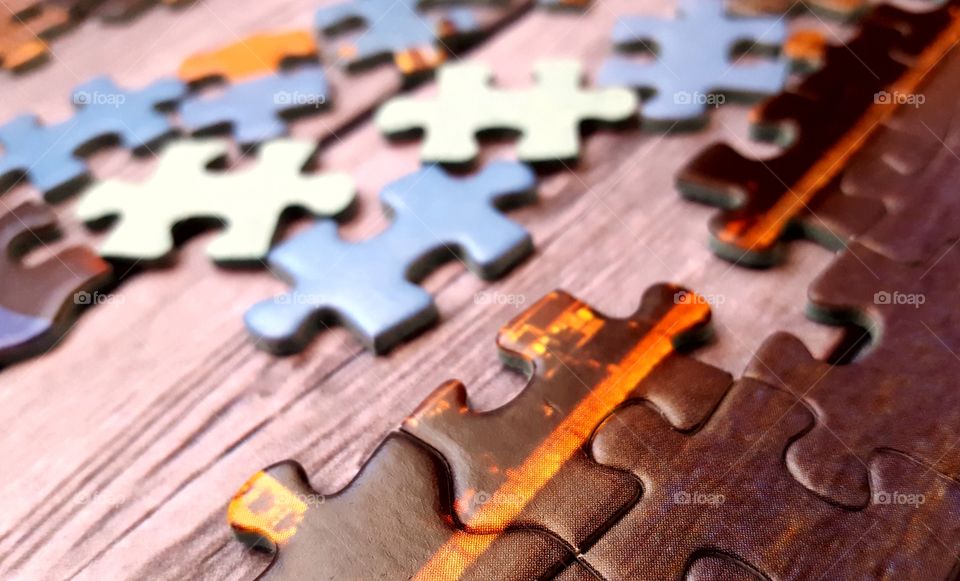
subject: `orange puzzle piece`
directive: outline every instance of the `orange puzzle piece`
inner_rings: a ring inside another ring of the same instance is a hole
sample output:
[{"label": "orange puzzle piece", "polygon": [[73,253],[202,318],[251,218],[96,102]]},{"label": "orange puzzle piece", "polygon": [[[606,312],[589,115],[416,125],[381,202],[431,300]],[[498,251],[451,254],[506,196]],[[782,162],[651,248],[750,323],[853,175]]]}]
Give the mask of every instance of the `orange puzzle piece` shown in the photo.
[{"label": "orange puzzle piece", "polygon": [[37,0],[16,0],[5,2],[0,6],[0,67],[7,70],[21,70],[39,62],[49,54],[45,38],[49,38],[65,28],[71,21],[69,12],[59,7],[40,4]]},{"label": "orange puzzle piece", "polygon": [[275,72],[285,60],[295,58],[305,59],[316,56],[318,50],[316,41],[311,32],[298,30],[290,32],[258,34],[219,49],[194,55],[183,62],[178,72],[179,77],[184,81],[190,83],[216,77],[232,81]]}]

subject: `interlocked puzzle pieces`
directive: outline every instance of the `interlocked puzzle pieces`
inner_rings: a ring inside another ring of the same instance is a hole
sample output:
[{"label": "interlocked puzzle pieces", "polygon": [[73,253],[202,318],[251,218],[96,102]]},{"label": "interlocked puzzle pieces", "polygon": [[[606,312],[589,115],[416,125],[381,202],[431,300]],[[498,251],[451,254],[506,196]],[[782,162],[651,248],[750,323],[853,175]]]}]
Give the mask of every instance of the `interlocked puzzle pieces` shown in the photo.
[{"label": "interlocked puzzle pieces", "polygon": [[344,242],[338,237],[336,223],[325,220],[277,247],[268,255],[271,266],[293,281],[295,291],[251,307],[246,316],[247,327],[260,344],[278,353],[301,350],[316,332],[316,321],[323,315],[335,314],[367,346],[380,354],[434,321],[438,315],[431,296],[416,284],[438,263],[457,256],[474,272],[485,279],[497,278],[532,251],[532,242],[526,230],[499,214],[498,204],[534,202],[535,177],[530,169],[520,164],[500,162],[490,164],[477,175],[464,179],[452,178],[433,165],[390,184],[381,192],[381,201],[394,218],[390,227],[380,235],[362,242]]},{"label": "interlocked puzzle pieces", "polygon": [[164,153],[155,176],[144,184],[106,182],[98,185],[86,194],[77,208],[78,217],[86,221],[94,221],[110,216],[120,215],[119,223],[98,251],[102,256],[116,259],[158,261],[168,257],[173,248],[172,228],[189,220],[212,219],[225,224],[224,231],[208,248],[208,255],[217,262],[253,262],[265,258],[273,241],[282,213],[292,208],[303,208],[318,216],[335,216],[349,207],[355,197],[352,181],[346,174],[302,175],[301,171],[316,151],[316,144],[290,140],[271,141],[262,148],[258,165],[250,171],[210,173],[205,170],[208,165],[226,156],[230,146],[222,141],[179,142],[171,144]]},{"label": "interlocked puzzle pieces", "polygon": [[63,30],[70,22],[70,13],[60,7],[45,5],[38,0],[13,0],[0,7],[0,65],[3,69],[16,71],[24,69],[37,63],[49,55],[48,48],[44,40]]},{"label": "interlocked puzzle pieces", "polygon": [[317,46],[313,35],[307,31],[293,31],[278,33],[267,33],[250,36],[240,41],[215,50],[194,55],[184,61],[178,71],[179,78],[187,83],[195,83],[206,80],[216,78],[234,82],[257,76],[273,74],[287,61],[314,58],[317,53]]},{"label": "interlocked puzzle pieces", "polygon": [[75,247],[65,250],[35,266],[25,267],[18,259],[26,250],[37,245],[56,230],[54,213],[48,208],[37,203],[27,203],[17,207],[0,217],[0,279],[3,283],[0,287],[0,365],[4,365],[31,355],[37,354],[50,347],[68,330],[76,310],[88,302],[79,294],[91,292],[106,281],[111,269],[88,248]]},{"label": "interlocked puzzle pieces", "polygon": [[325,76],[320,66],[304,66],[292,71],[282,71],[277,74],[252,78],[226,87],[222,94],[211,96],[196,96],[186,99],[181,107],[181,120],[188,130],[195,133],[214,131],[224,126],[229,126],[235,139],[242,145],[252,145],[287,135],[287,127],[283,116],[325,109],[329,104],[330,90]]},{"label": "interlocked puzzle pieces", "polygon": [[709,107],[719,105],[722,101],[718,95],[745,96],[770,95],[782,89],[787,77],[789,65],[785,59],[749,64],[740,63],[732,58],[734,51],[743,44],[750,43],[751,49],[762,48],[773,52],[786,39],[786,26],[780,18],[738,18],[726,14],[723,0],[681,0],[676,19],[670,20],[640,16],[620,19],[613,30],[613,43],[620,48],[640,47],[655,54],[654,63],[640,62],[621,57],[610,58],[603,66],[597,79],[601,86],[627,86],[653,95],[643,102],[642,115],[643,121],[656,127],[673,128],[679,124],[698,125],[703,122]]},{"label": "interlocked puzzle pieces", "polygon": [[333,35],[357,22],[362,23],[366,30],[356,39],[338,42],[335,47],[333,58],[351,68],[362,68],[392,57],[402,72],[410,74],[434,68],[446,59],[446,44],[461,36],[478,33],[479,25],[469,10],[457,8],[447,10],[442,18],[424,15],[417,12],[424,0],[351,0],[343,3],[321,8],[316,12],[315,25],[324,35]]},{"label": "interlocked puzzle pieces", "polygon": [[[870,134],[880,130],[897,109],[877,97],[887,91],[895,95],[913,94],[925,76],[938,65],[960,37],[960,18],[955,18],[949,6],[926,13],[913,13],[884,5],[871,12],[852,41],[828,49],[824,66],[796,87],[769,100],[759,108],[756,121],[758,135],[765,139],[783,141],[790,134],[793,138],[783,153],[773,159],[759,160],[746,158],[725,144],[714,145],[702,152],[681,171],[677,181],[682,193],[688,198],[725,208],[711,222],[712,244],[719,255],[729,260],[755,266],[769,266],[781,260],[784,242],[796,228],[829,247],[837,248],[881,219],[885,208],[882,202],[863,197],[828,194],[837,190],[837,178],[849,159],[868,142]],[[904,64],[904,59],[912,61],[912,68]]]},{"label": "interlocked puzzle pieces", "polygon": [[518,131],[522,135],[516,149],[518,156],[522,161],[537,162],[575,159],[578,155],[580,124],[588,120],[611,122],[625,121],[634,115],[637,102],[635,95],[625,89],[587,90],[581,88],[581,67],[576,61],[542,61],[536,65],[537,87],[529,89],[507,90],[490,87],[491,73],[485,66],[473,64],[446,65],[439,70],[439,95],[432,99],[415,99],[408,97],[396,97],[381,107],[376,116],[377,126],[387,135],[398,135],[422,128],[425,134],[421,156],[423,160],[455,164],[469,163],[477,156],[478,150],[475,134],[483,130],[506,129]]},{"label": "interlocked puzzle pieces", "polygon": [[71,118],[51,126],[43,126],[34,115],[22,115],[0,127],[0,142],[5,150],[0,156],[0,181],[8,182],[23,174],[49,198],[54,198],[66,189],[87,177],[87,166],[77,156],[78,151],[109,137],[118,136],[122,145],[129,149],[137,150],[146,148],[173,132],[173,127],[157,107],[176,101],[184,93],[184,87],[179,81],[161,80],[140,91],[124,91],[106,77],[99,77],[77,88],[72,95],[77,110]]}]

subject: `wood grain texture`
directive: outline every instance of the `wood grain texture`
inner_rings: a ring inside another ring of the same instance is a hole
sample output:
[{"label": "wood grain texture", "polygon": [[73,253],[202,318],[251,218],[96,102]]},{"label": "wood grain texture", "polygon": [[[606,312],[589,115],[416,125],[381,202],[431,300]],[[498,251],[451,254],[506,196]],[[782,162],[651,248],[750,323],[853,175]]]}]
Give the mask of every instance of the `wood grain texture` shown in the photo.
[{"label": "wood grain texture", "polygon": [[[705,132],[691,134],[647,135],[635,129],[596,132],[587,140],[580,165],[542,175],[539,205],[510,214],[532,232],[537,253],[499,283],[483,284],[457,263],[446,264],[424,282],[437,299],[442,324],[384,357],[372,357],[342,328],[324,332],[300,355],[279,359],[255,348],[242,326],[245,308],[285,288],[265,270],[220,270],[203,254],[209,235],[190,240],[172,268],[140,273],[114,290],[112,300],[88,311],[60,346],[45,356],[0,372],[0,467],[0,576],[32,578],[253,578],[269,561],[234,541],[224,519],[227,500],[251,473],[275,461],[293,457],[306,466],[318,491],[333,492],[346,485],[378,443],[443,380],[463,379],[481,409],[503,404],[522,388],[524,379],[500,367],[494,345],[496,330],[516,313],[516,307],[497,299],[508,295],[529,304],[552,289],[563,288],[606,313],[623,316],[633,311],[644,288],[660,280],[680,283],[714,299],[716,340],[698,356],[738,375],[761,340],[778,329],[790,330],[821,356],[837,338],[835,331],[804,319],[806,287],[832,255],[807,243],[795,244],[787,263],[772,272],[749,271],[716,259],[708,250],[706,222],[713,210],[682,201],[673,185],[674,174],[702,145],[724,138],[748,151],[771,153],[747,143],[747,107],[732,105],[717,111]],[[67,114],[69,89],[95,73],[111,72],[120,82],[137,86],[173,72],[185,56],[260,31],[309,25],[314,2],[205,0],[186,11],[156,10],[122,29],[91,21],[56,44],[54,62],[26,77],[0,79],[0,119],[31,110],[53,121]],[[365,116],[373,104],[400,87],[388,66],[347,79],[336,72],[337,104],[330,114],[296,124],[293,134],[324,141],[319,167],[349,172],[359,184],[359,213],[341,230],[348,239],[372,236],[386,225],[376,197],[382,185],[418,168],[418,144],[387,144]],[[585,15],[530,10],[470,55],[492,67],[501,86],[528,84],[531,63],[543,57],[578,57],[593,71],[610,51],[607,34],[618,15],[636,12],[670,14],[670,3],[653,0],[601,0]],[[92,158],[95,176],[143,179],[155,163],[110,151]],[[57,206],[71,241],[97,240],[72,218],[72,200]],[[24,184],[0,198],[3,208],[38,194]],[[508,141],[484,149],[487,159],[512,155]]]}]

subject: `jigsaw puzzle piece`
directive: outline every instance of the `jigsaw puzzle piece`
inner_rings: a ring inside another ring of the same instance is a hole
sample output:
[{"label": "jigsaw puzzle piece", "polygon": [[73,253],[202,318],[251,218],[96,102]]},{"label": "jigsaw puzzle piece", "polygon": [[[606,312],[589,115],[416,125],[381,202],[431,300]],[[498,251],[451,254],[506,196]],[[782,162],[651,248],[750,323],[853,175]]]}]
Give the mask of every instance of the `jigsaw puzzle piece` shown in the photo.
[{"label": "jigsaw puzzle piece", "polygon": [[334,314],[369,348],[381,354],[434,321],[438,314],[431,298],[415,284],[438,264],[456,256],[465,262],[470,270],[487,280],[501,276],[533,250],[529,233],[500,214],[498,207],[504,204],[530,203],[536,199],[534,173],[522,164],[496,162],[469,178],[454,178],[432,165],[386,186],[380,199],[394,220],[388,229],[374,238],[354,243],[340,240],[332,223],[320,223],[277,247],[269,256],[271,265],[294,283],[294,291],[251,307],[246,316],[247,326],[259,343],[273,351],[285,353],[301,350],[316,332],[317,317]]},{"label": "jigsaw puzzle piece", "polygon": [[89,249],[82,247],[74,247],[63,251],[35,266],[25,267],[19,259],[26,251],[42,243],[48,237],[56,232],[56,217],[49,208],[35,203],[25,203],[0,216],[0,278],[5,283],[0,286],[0,365],[5,365],[51,348],[69,329],[78,308],[90,303],[88,294],[103,285],[109,276],[110,268]]},{"label": "jigsaw puzzle piece", "polygon": [[145,149],[174,132],[173,126],[159,108],[178,100],[186,88],[179,82],[172,80],[162,80],[138,91],[123,90],[107,77],[98,77],[79,87],[73,92],[73,101],[77,108],[72,118],[51,126],[42,126],[36,117],[28,115],[20,116],[0,127],[0,142],[5,150],[0,156],[0,179],[7,183],[23,174],[50,199],[58,196],[73,185],[88,177],[87,165],[77,157],[78,152],[106,138],[117,137],[123,147],[136,151]]},{"label": "jigsaw puzzle piece", "polygon": [[484,130],[507,129],[519,132],[518,156],[522,161],[537,162],[575,159],[579,153],[579,129],[582,122],[589,120],[611,123],[628,120],[635,112],[636,98],[630,91],[623,89],[590,90],[581,88],[582,74],[580,65],[574,61],[555,60],[539,62],[534,66],[538,85],[534,88],[511,90],[497,89],[490,87],[491,73],[485,66],[473,64],[444,65],[438,73],[439,95],[432,99],[416,99],[408,97],[395,97],[379,109],[376,116],[376,124],[387,136],[399,136],[421,128],[425,136],[420,156],[424,161],[457,164],[471,163],[476,157],[478,150],[476,134]]},{"label": "jigsaw puzzle piece", "polygon": [[292,462],[277,464],[252,476],[233,498],[228,509],[228,520],[239,538],[252,547],[275,551],[273,562],[261,579],[334,579],[355,578],[361,570],[366,579],[542,579],[560,571],[571,556],[550,536],[534,531],[512,531],[506,534],[472,535],[457,529],[446,492],[449,480],[443,461],[427,448],[402,435],[392,435],[381,445],[351,484],[337,494],[325,497],[312,489],[301,466]]},{"label": "jigsaw puzzle piece", "polygon": [[957,560],[951,549],[960,541],[960,485],[897,453],[886,450],[871,458],[869,468],[873,501],[860,511],[848,511],[814,497],[783,468],[783,449],[815,423],[812,415],[789,394],[751,380],[741,380],[733,388],[706,425],[688,434],[667,427],[657,412],[639,404],[615,412],[598,430],[591,449],[598,462],[631,472],[643,482],[644,497],[585,554],[585,560],[606,579],[681,579],[695,558],[710,555],[721,556],[768,579],[833,578],[841,579],[871,577],[921,580],[949,576]]},{"label": "jigsaw puzzle piece", "polygon": [[284,117],[300,113],[323,110],[329,106],[330,88],[320,66],[306,66],[296,70],[248,80],[227,86],[222,93],[214,96],[195,96],[185,100],[180,111],[182,123],[191,133],[203,133],[229,126],[235,139],[243,146],[253,145],[287,135],[287,125]]},{"label": "jigsaw puzzle piece", "polygon": [[867,0],[811,0],[803,2],[797,2],[793,0],[730,0],[729,3],[732,10],[738,13],[749,15],[772,14],[788,14],[799,9],[810,10],[816,14],[847,21],[855,20],[869,7]]},{"label": "jigsaw puzzle piece", "polygon": [[619,19],[613,30],[613,43],[621,49],[641,47],[645,51],[655,53],[655,61],[651,63],[616,57],[605,62],[597,79],[601,86],[627,86],[651,96],[643,102],[641,113],[643,120],[654,126],[673,128],[678,124],[699,125],[703,123],[709,108],[718,106],[723,100],[717,95],[746,96],[756,97],[774,94],[782,89],[790,69],[786,59],[743,65],[731,57],[739,46],[749,42],[754,50],[760,48],[773,52],[785,42],[787,29],[781,19],[769,18],[738,18],[726,14],[723,0],[681,0],[676,19],[670,20],[639,16]]},{"label": "jigsaw puzzle piece", "polygon": [[271,141],[262,147],[257,165],[251,170],[213,174],[206,170],[211,164],[226,157],[229,150],[228,142],[216,141],[175,142],[165,150],[153,179],[141,184],[131,184],[109,181],[97,185],[86,194],[77,207],[77,216],[88,223],[112,216],[120,216],[119,223],[98,250],[102,256],[115,259],[155,262],[166,259],[174,249],[172,228],[189,220],[212,219],[224,225],[224,230],[208,247],[208,256],[220,263],[254,262],[265,258],[275,238],[282,215],[291,208],[301,208],[317,216],[335,216],[347,209],[354,200],[354,188],[349,175],[334,173],[313,176],[303,175],[302,171],[317,149],[314,143],[290,140]]},{"label": "jigsaw puzzle piece", "polygon": [[404,423],[404,430],[440,453],[452,470],[455,512],[468,531],[480,533],[500,532],[515,527],[548,530],[576,549],[584,547],[640,496],[641,490],[632,478],[599,467],[584,451],[595,429],[605,418],[626,401],[644,398],[680,429],[693,429],[707,418],[729,387],[732,380],[725,372],[675,353],[675,346],[690,343],[703,334],[710,317],[708,306],[676,298],[693,295],[673,285],[658,285],[647,291],[636,314],[624,320],[605,317],[574,297],[559,291],[549,294],[502,329],[497,342],[503,359],[532,378],[523,392],[507,405],[489,412],[472,411],[463,384],[454,380],[441,387]]},{"label": "jigsaw puzzle piece", "polygon": [[446,60],[446,43],[460,37],[479,33],[480,25],[469,10],[460,8],[448,8],[440,18],[419,13],[420,0],[349,0],[351,1],[321,8],[316,12],[315,26],[324,36],[335,37],[342,30],[352,28],[352,24],[361,23],[365,30],[355,39],[336,42],[331,56],[351,69],[361,69],[391,58],[404,74],[413,74],[434,68]]},{"label": "jigsaw puzzle piece", "polygon": [[[158,0],[103,0],[97,6],[96,13],[104,20],[108,22],[125,22],[133,19],[145,12],[157,4]],[[193,3],[196,0],[159,0],[160,3],[166,6],[173,7],[182,7]]]},{"label": "jigsaw puzzle piece", "polygon": [[10,71],[20,71],[37,64],[50,55],[46,41],[62,31],[71,23],[70,12],[58,6],[47,5],[41,2],[28,0],[15,2],[4,6],[0,15],[0,67]]},{"label": "jigsaw puzzle piece", "polygon": [[289,32],[257,34],[218,49],[193,55],[182,63],[178,71],[179,78],[187,83],[195,83],[209,79],[216,78],[232,82],[277,72],[286,61],[313,59],[317,56],[317,44],[312,34],[307,31],[291,31]]}]

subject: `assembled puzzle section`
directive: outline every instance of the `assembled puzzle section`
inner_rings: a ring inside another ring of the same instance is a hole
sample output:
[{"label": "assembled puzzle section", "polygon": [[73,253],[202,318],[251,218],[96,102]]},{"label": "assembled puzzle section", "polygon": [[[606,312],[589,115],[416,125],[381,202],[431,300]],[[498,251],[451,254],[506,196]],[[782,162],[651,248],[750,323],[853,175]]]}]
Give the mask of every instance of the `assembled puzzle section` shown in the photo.
[{"label": "assembled puzzle section", "polygon": [[[600,71],[597,82],[602,86],[632,88],[647,96],[641,107],[642,120],[646,126],[667,130],[701,126],[706,122],[709,109],[720,105],[727,99],[773,95],[782,89],[789,73],[789,62],[775,55],[786,38],[786,25],[781,18],[743,18],[728,14],[723,0],[680,0],[675,18],[668,20],[644,16],[620,18],[613,29],[613,41],[618,49],[653,53],[653,61],[641,61],[624,56],[608,59]],[[760,62],[742,63],[736,52],[747,45],[753,53],[767,53],[769,57]]]},{"label": "assembled puzzle section", "polygon": [[24,266],[19,259],[27,251],[40,245],[56,232],[56,219],[52,210],[37,203],[27,203],[16,207],[0,217],[0,279],[3,283],[0,287],[0,367],[30,356],[39,354],[52,347],[69,330],[75,314],[82,307],[91,304],[90,294],[107,282],[111,268],[86,247],[73,247],[58,253],[33,266]]},{"label": "assembled puzzle section", "polygon": [[280,245],[268,255],[271,267],[293,283],[294,291],[251,307],[245,321],[257,344],[280,354],[302,350],[316,333],[319,319],[332,316],[352,330],[365,346],[381,354],[432,323],[439,317],[431,296],[416,284],[439,263],[458,258],[483,279],[494,279],[504,274],[533,250],[531,237],[523,228],[503,216],[498,208],[536,201],[534,172],[522,164],[495,162],[469,178],[454,178],[432,165],[385,186],[380,198],[393,223],[386,230],[372,239],[348,243],[339,238],[335,222],[325,220]]},{"label": "assembled puzzle section", "polygon": [[120,221],[98,250],[102,257],[121,260],[155,262],[169,258],[174,244],[172,230],[186,222],[207,219],[223,225],[224,230],[208,247],[208,255],[219,263],[256,263],[265,259],[274,240],[284,212],[299,208],[316,216],[331,217],[341,214],[352,204],[355,194],[352,178],[342,173],[306,175],[302,172],[314,155],[317,146],[311,142],[288,140],[271,141],[261,149],[257,165],[250,170],[210,172],[208,166],[226,158],[230,146],[225,140],[175,142],[165,150],[154,177],[140,185],[108,181],[97,185],[83,197],[76,210],[78,217],[87,222],[95,222],[107,217],[118,216]]}]

